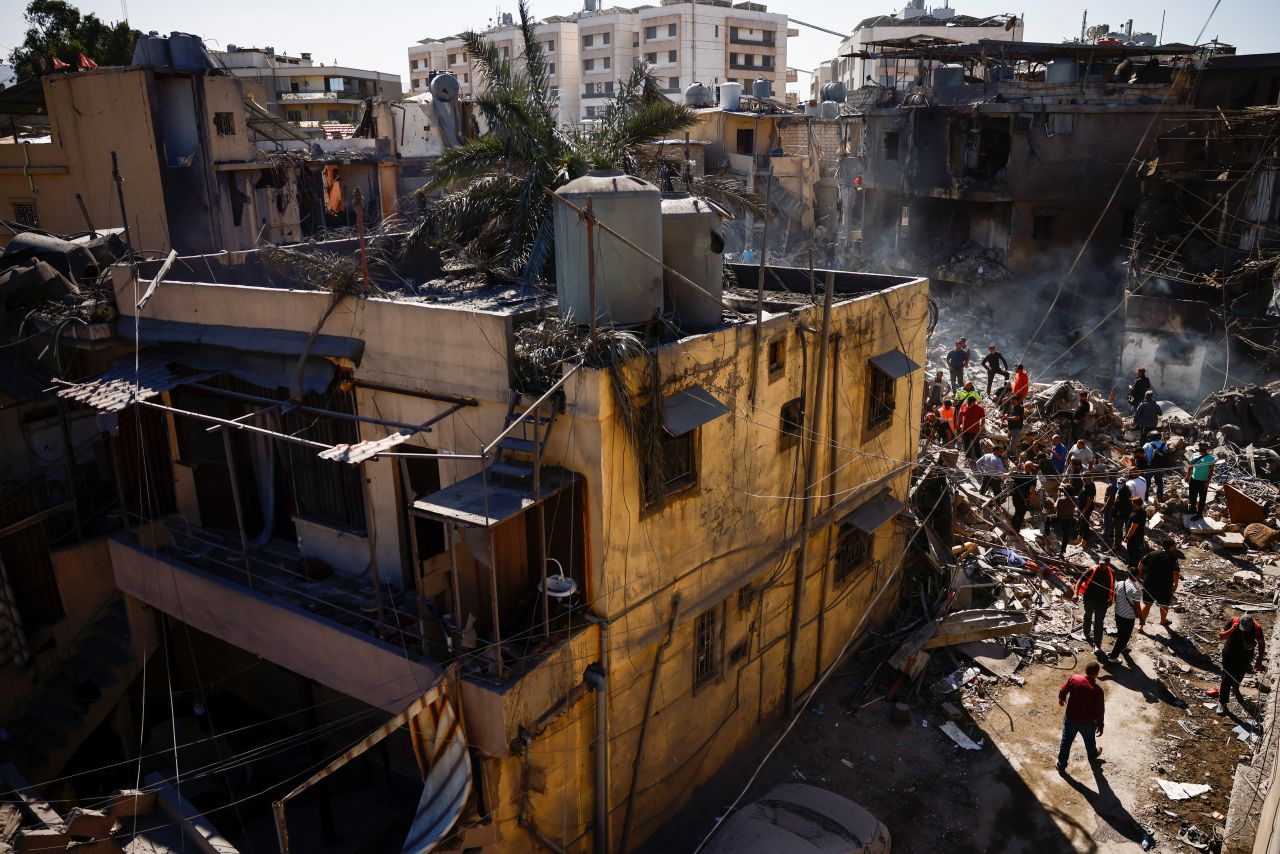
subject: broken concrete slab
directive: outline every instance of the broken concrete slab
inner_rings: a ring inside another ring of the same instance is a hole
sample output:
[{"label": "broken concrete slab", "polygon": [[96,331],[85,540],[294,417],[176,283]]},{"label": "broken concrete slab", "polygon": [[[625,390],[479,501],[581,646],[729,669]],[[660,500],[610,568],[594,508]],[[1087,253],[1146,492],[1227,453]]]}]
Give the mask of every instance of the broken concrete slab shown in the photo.
[{"label": "broken concrete slab", "polygon": [[1230,519],[1233,523],[1246,524],[1264,521],[1266,517],[1264,505],[1231,484],[1227,484],[1224,488],[1223,493],[1226,499],[1228,514]]},{"label": "broken concrete slab", "polygon": [[1168,797],[1172,800],[1182,800],[1196,797],[1209,791],[1211,787],[1207,784],[1202,784],[1171,781],[1155,777],[1156,782]]},{"label": "broken concrete slab", "polygon": [[1225,525],[1203,516],[1199,515],[1183,514],[1182,521],[1184,527],[1190,534],[1209,535],[1219,533],[1225,528]]},{"label": "broken concrete slab", "polygon": [[957,650],[971,659],[981,667],[996,676],[1008,677],[1013,675],[1022,662],[1020,657],[996,641],[985,640],[969,642],[957,645]]},{"label": "broken concrete slab", "polygon": [[108,837],[117,823],[117,819],[98,810],[79,808],[74,808],[66,815],[66,831],[72,837],[78,839],[98,839]]},{"label": "broken concrete slab", "polygon": [[111,817],[119,819],[150,815],[156,809],[157,793],[139,790],[122,790],[113,794],[107,805],[107,812]]},{"label": "broken concrete slab", "polygon": [[938,728],[945,734],[958,746],[967,750],[981,750],[981,745],[975,742],[965,734],[952,722],[948,721]]},{"label": "broken concrete slab", "polygon": [[930,649],[985,639],[1017,634],[1030,634],[1032,620],[1029,614],[991,609],[976,609],[965,611],[956,611],[948,615],[938,627],[936,633],[923,643],[923,649]]},{"label": "broken concrete slab", "polygon": [[15,840],[15,851],[19,854],[47,854],[54,851],[63,851],[71,842],[71,838],[64,830],[52,828],[40,828],[38,829],[25,829],[20,831]]}]

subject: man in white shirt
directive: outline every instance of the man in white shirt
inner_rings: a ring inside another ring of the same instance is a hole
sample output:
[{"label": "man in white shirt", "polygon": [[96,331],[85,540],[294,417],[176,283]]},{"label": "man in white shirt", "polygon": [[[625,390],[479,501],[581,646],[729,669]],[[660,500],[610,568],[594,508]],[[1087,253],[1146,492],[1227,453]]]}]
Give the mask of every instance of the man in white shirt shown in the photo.
[{"label": "man in white shirt", "polygon": [[1081,438],[1076,443],[1068,452],[1068,466],[1072,460],[1080,460],[1082,469],[1087,471],[1093,468],[1095,461],[1095,453],[1088,445],[1085,439]]},{"label": "man in white shirt", "polygon": [[990,489],[995,493],[999,492],[1000,482],[1006,472],[1003,447],[996,446],[992,452],[984,455],[975,462],[975,469],[981,474],[981,481],[980,492],[984,494]]},{"label": "man in white shirt", "polygon": [[1127,485],[1130,491],[1132,499],[1144,500],[1147,492],[1147,480],[1139,474],[1135,472],[1130,480],[1127,481]]},{"label": "man in white shirt", "polygon": [[1113,568],[1116,579],[1114,594],[1114,613],[1117,629],[1116,640],[1109,657],[1114,661],[1118,661],[1121,655],[1128,654],[1127,646],[1133,630],[1137,615],[1137,608],[1142,601],[1141,589],[1127,571]]}]

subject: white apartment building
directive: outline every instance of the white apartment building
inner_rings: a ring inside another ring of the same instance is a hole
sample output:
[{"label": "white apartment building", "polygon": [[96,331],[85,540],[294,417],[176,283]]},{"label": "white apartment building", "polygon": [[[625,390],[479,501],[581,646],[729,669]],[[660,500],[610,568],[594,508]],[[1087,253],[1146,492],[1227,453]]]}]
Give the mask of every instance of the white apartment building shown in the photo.
[{"label": "white apartment building", "polygon": [[[770,81],[774,98],[785,99],[787,38],[799,32],[788,28],[787,16],[770,12],[760,3],[723,0],[662,0],[660,5],[630,9],[613,7],[547,19],[535,30],[554,63],[561,118],[566,123],[593,119],[637,60],[650,64],[664,91],[672,100],[681,100],[685,87],[697,81],[712,87],[724,82],[742,82],[750,94],[752,83],[761,76]],[[426,39],[408,48],[411,92],[426,92],[432,71],[449,71],[458,77],[464,96],[474,96],[478,84],[459,35],[444,39]],[[488,40],[518,56],[518,29],[507,15],[501,25],[484,33]]]},{"label": "white apartment building", "polygon": [[[938,8],[926,8],[923,0],[911,0],[906,7],[892,14],[870,17],[860,22],[849,37],[842,42],[836,57],[833,78],[844,83],[850,92],[867,85],[897,86],[893,61],[860,58],[855,55],[865,51],[869,43],[893,39],[927,36],[965,43],[972,43],[982,39],[995,39],[1018,42],[1023,41],[1023,19],[1017,15],[1005,14],[982,18],[958,14],[948,5]],[[1013,24],[1009,30],[1005,27],[1012,18]]]},{"label": "white apartment building", "polygon": [[280,118],[303,124],[332,122],[351,123],[358,120],[364,100],[371,97],[399,98],[403,93],[399,75],[314,62],[311,53],[301,53],[295,56],[276,52],[274,48],[242,47],[228,44],[226,52],[214,52],[215,59],[230,73],[241,80],[245,93]]}]

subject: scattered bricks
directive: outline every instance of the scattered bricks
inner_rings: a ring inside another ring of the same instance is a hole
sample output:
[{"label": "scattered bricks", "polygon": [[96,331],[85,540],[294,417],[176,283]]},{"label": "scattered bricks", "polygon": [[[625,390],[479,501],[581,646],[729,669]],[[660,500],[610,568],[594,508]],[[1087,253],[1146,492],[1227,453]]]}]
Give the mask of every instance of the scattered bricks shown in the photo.
[{"label": "scattered bricks", "polygon": [[70,844],[71,838],[61,828],[41,828],[21,830],[16,838],[16,854],[49,854],[49,852],[62,851]]},{"label": "scattered bricks", "polygon": [[1244,531],[1243,537],[1249,545],[1256,549],[1261,550],[1268,548],[1280,533],[1264,524],[1257,522],[1247,526]]},{"label": "scattered bricks", "polygon": [[98,810],[75,808],[66,815],[66,826],[68,835],[77,839],[100,839],[109,837],[117,823],[117,819]]},{"label": "scattered bricks", "polygon": [[112,795],[107,810],[110,817],[119,819],[150,815],[155,810],[157,797],[156,792],[146,792],[138,790],[122,790]]},{"label": "scattered bricks", "polygon": [[1229,532],[1224,532],[1218,535],[1216,546],[1222,550],[1244,550],[1248,548],[1243,535],[1239,533]]},{"label": "scattered bricks", "polygon": [[899,702],[893,705],[890,715],[891,721],[896,724],[903,725],[911,724],[912,716],[909,704]]},{"label": "scattered bricks", "polygon": [[961,719],[963,714],[960,708],[954,704],[949,702],[945,702],[941,704],[941,709],[944,715],[951,721],[957,721]]}]

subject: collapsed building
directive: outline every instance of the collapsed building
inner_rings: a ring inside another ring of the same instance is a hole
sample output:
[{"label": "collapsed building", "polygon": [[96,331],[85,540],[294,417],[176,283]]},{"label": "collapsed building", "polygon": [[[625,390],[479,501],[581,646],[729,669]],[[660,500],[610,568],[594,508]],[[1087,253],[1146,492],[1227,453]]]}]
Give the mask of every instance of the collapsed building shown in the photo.
[{"label": "collapsed building", "polygon": [[[464,849],[631,849],[898,604],[928,313],[926,279],[819,271],[829,298],[811,297],[807,272],[774,266],[721,268],[716,246],[719,213],[619,174],[593,174],[559,191],[556,290],[493,282],[393,236],[238,252],[113,267],[117,337],[85,357],[94,377],[61,383],[60,398],[100,414],[126,527],[98,541],[108,557],[80,570],[93,587],[122,597],[121,632],[171,650],[165,669],[178,696],[269,719],[317,706],[326,709],[309,726],[384,722],[354,751],[294,791],[272,790],[282,847],[323,851],[328,774],[345,775],[348,792],[386,774],[422,797],[385,822],[417,851],[452,833]],[[126,713],[99,725],[136,742]],[[150,702],[151,726],[170,715]],[[594,203],[595,218],[584,222],[575,211]],[[166,776],[191,774],[183,758]],[[590,334],[572,318],[595,318]]]}]

